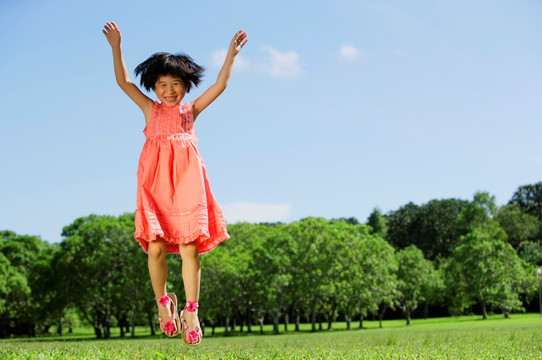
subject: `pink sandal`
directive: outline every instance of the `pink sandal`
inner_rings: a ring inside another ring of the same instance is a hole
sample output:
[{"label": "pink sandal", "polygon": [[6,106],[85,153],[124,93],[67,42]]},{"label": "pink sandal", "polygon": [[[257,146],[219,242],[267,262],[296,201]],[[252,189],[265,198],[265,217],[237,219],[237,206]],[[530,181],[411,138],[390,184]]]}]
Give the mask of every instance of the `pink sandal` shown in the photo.
[{"label": "pink sandal", "polygon": [[[160,306],[168,307],[171,312],[171,320],[164,323],[164,328],[165,332],[163,331],[164,335],[171,337],[176,337],[179,333],[180,323],[177,314],[177,299],[175,293],[168,293],[157,299],[156,300]],[[164,322],[162,317],[159,314],[158,318],[160,323]],[[172,335],[167,335],[166,332],[172,333]]]},{"label": "pink sandal", "polygon": [[198,325],[194,330],[190,330],[186,320],[184,317],[184,311],[191,312],[196,312],[199,304],[193,301],[188,301],[184,309],[181,313],[182,333],[183,342],[188,345],[195,346],[201,343],[202,333],[200,328]]}]

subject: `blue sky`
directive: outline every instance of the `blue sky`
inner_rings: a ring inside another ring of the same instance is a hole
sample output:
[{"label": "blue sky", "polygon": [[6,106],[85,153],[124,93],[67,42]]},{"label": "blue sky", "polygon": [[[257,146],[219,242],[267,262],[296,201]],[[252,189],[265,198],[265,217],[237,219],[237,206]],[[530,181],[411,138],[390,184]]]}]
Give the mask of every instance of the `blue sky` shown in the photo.
[{"label": "blue sky", "polygon": [[130,71],[156,51],[186,52],[207,69],[203,83],[184,98],[189,102],[213,83],[230,39],[239,28],[248,32],[249,41],[239,56],[228,89],[198,119],[196,129],[214,193],[229,221],[293,221],[309,216],[366,218],[377,205],[385,213],[411,201],[420,205],[433,199],[452,198],[471,199],[475,191],[484,190],[496,196],[498,204],[506,204],[518,186],[542,181],[542,3],[538,1],[376,1],[354,0],[324,1],[112,1],[22,0],[0,2],[0,60],[2,113],[0,123],[0,228],[39,236],[50,242],[60,241],[62,228],[77,218],[91,214],[117,215],[135,210],[137,160],[144,141],[142,113],[117,86],[114,79],[111,50],[101,30],[106,21],[116,21],[122,31],[125,60]]}]

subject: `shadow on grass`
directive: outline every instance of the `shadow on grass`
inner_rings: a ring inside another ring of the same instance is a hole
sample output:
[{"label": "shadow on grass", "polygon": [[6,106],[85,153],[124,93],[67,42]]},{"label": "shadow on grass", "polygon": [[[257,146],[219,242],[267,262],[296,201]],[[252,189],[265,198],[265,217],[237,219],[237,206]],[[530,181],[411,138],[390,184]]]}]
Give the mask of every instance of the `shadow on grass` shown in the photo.
[{"label": "shadow on grass", "polygon": [[[217,327],[215,334],[211,335],[211,327],[206,327],[206,333],[204,337],[209,339],[259,337],[272,335],[277,337],[302,334],[324,334],[328,333],[347,334],[363,333],[372,334],[382,331],[398,329],[406,330],[415,328],[421,330],[426,327],[430,327],[435,330],[434,325],[439,325],[438,328],[443,329],[456,326],[470,322],[474,324],[490,324],[496,322],[532,321],[540,319],[539,314],[514,314],[507,318],[501,315],[490,315],[486,321],[479,315],[423,319],[413,319],[412,326],[407,326],[405,320],[383,320],[383,328],[379,328],[379,322],[374,320],[363,320],[364,327],[359,329],[359,322],[353,323],[351,329],[347,331],[345,322],[336,322],[331,330],[327,330],[325,324],[322,330],[311,331],[311,324],[302,324],[299,331],[290,330],[285,333],[283,325],[278,334],[274,333],[272,325],[266,324],[262,334],[257,326],[252,328],[258,329],[251,333],[237,331],[229,331],[225,337],[223,327]],[[169,339],[164,335],[158,332],[159,335],[150,336],[150,328],[136,328],[136,336],[132,338],[129,331],[127,336],[122,337],[115,331],[119,328],[112,328],[114,333],[112,337],[97,339],[91,330],[81,328],[81,333],[72,334],[61,337],[53,334],[36,337],[19,337],[0,339],[0,342],[19,342],[30,343],[63,342],[61,343],[104,341],[110,342]]]}]

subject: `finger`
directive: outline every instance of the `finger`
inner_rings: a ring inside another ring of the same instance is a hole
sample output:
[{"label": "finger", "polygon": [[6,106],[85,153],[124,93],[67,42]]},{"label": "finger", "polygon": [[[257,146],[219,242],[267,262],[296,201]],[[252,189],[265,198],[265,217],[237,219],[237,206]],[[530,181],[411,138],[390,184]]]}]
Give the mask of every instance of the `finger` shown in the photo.
[{"label": "finger", "polygon": [[244,32],[243,32],[239,34],[237,38],[237,41],[240,42],[244,41],[247,37],[247,34]]}]

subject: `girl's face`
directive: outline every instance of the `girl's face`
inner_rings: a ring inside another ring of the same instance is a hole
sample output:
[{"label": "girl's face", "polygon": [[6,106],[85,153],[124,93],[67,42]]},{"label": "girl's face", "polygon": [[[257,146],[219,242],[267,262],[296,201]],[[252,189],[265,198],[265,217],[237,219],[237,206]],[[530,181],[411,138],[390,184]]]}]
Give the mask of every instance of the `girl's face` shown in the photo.
[{"label": "girl's face", "polygon": [[158,78],[155,84],[154,90],[159,100],[168,107],[172,107],[180,103],[184,97],[185,93],[185,89],[182,81],[180,78],[169,75],[163,75]]}]

